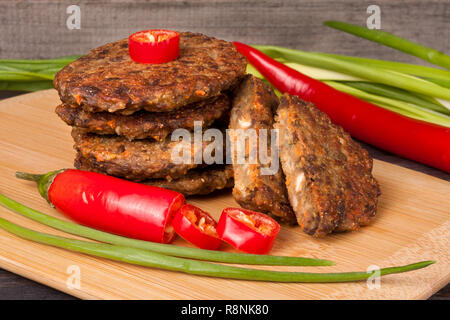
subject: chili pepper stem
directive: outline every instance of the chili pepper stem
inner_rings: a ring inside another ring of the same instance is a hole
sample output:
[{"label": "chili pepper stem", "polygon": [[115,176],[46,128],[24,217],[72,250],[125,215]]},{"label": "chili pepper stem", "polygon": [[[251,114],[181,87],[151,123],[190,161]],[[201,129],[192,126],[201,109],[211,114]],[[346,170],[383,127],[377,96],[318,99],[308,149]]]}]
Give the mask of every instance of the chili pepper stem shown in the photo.
[{"label": "chili pepper stem", "polygon": [[22,172],[17,171],[15,174],[16,177],[20,179],[36,182],[38,187],[39,192],[44,199],[46,199],[49,204],[53,207],[53,205],[49,200],[48,195],[48,191],[55,178],[58,174],[63,172],[66,169],[62,169],[60,170],[52,171],[45,174],[34,174]]},{"label": "chili pepper stem", "polygon": [[22,179],[24,180],[33,181],[39,183],[39,181],[46,175],[42,174],[32,174],[24,172],[17,171],[15,174],[16,178]]}]

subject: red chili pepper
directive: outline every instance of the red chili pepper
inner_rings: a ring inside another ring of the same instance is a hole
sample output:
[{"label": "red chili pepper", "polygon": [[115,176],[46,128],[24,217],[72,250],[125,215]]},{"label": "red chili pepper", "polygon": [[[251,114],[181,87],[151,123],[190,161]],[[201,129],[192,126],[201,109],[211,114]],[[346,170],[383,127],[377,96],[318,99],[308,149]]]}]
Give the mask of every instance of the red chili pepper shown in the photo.
[{"label": "red chili pepper", "polygon": [[222,213],[217,226],[217,231],[221,239],[238,249],[247,253],[262,254],[268,253],[271,249],[280,229],[279,225],[276,221],[265,214],[244,209],[236,208],[225,208]]},{"label": "red chili pepper", "polygon": [[179,55],[179,47],[180,37],[179,32],[159,29],[155,29],[153,30],[149,30],[137,32],[129,36],[129,41],[128,45],[129,49],[129,54],[132,60],[139,63],[165,63],[176,59]]},{"label": "red chili pepper", "polygon": [[162,243],[167,243],[173,240],[175,233],[170,223],[175,213],[185,202],[184,196],[180,193],[156,187],[149,186],[128,181],[97,173],[70,169],[54,171],[43,175],[35,175],[17,172],[16,176],[23,179],[36,181],[40,193],[48,202],[65,215],[81,224],[105,231],[138,239]]},{"label": "red chili pepper", "polygon": [[382,108],[337,90],[321,82],[306,76],[267,56],[254,48],[238,42],[233,42],[239,52],[244,55],[251,64],[273,85],[280,91],[299,96],[300,98],[314,103],[319,109],[327,114],[333,122],[341,126],[356,138],[378,147],[389,151],[401,156],[450,172],[450,128],[443,127],[407,117]]},{"label": "red chili pepper", "polygon": [[184,239],[198,247],[204,249],[214,250],[218,249],[222,241],[219,237],[216,230],[217,222],[206,212],[190,204],[186,204],[180,208],[175,215],[172,221],[172,225],[176,233]]}]

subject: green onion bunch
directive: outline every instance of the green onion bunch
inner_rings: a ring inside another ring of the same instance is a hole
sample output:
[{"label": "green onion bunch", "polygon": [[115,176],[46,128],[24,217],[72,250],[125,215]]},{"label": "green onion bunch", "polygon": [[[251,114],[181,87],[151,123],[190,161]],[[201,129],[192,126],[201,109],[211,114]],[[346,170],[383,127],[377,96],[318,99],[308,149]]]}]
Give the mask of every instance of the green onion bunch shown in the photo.
[{"label": "green onion bunch", "polygon": [[66,65],[79,57],[80,56],[69,56],[55,59],[33,60],[0,59],[0,90],[25,91],[37,91],[52,88],[53,86],[52,82],[55,74]]},{"label": "green onion bunch", "polygon": [[[271,57],[304,74],[313,78],[324,82],[336,89],[403,115],[413,118],[447,127],[450,127],[450,56],[436,50],[401,38],[383,31],[369,29],[341,22],[327,21],[325,25],[393,48],[420,58],[445,69],[431,67],[398,62],[315,52],[308,52],[275,46],[267,46],[255,45],[254,47]],[[248,72],[263,78],[252,66],[248,66]]]}]

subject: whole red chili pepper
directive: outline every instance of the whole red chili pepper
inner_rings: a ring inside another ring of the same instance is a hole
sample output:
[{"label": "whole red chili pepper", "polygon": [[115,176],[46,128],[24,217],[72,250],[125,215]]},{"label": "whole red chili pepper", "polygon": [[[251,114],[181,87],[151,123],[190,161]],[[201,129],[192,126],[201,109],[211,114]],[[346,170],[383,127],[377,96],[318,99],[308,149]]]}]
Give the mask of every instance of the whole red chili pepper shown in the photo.
[{"label": "whole red chili pepper", "polygon": [[327,114],[333,122],[341,126],[356,138],[401,156],[450,172],[450,128],[448,128],[406,117],[339,91],[321,82],[304,75],[269,57],[254,48],[238,42],[233,42],[239,52],[244,55],[251,64],[275,87],[280,91],[299,96],[300,98],[314,103],[316,107]]},{"label": "whole red chili pepper", "polygon": [[64,169],[40,175],[17,172],[16,177],[23,179],[36,181],[41,195],[58,210],[70,218],[84,225],[109,232],[138,239],[162,243],[167,243],[173,240],[175,233],[171,225],[171,221],[175,213],[185,202],[184,196],[180,193],[156,187],[149,186],[128,181],[97,173],[71,169]]},{"label": "whole red chili pepper", "polygon": [[217,227],[217,232],[222,240],[242,251],[255,254],[264,254],[270,251],[277,236],[280,230],[280,226],[276,221],[265,214],[245,209],[228,207],[224,209],[219,220]]},{"label": "whole red chili pepper", "polygon": [[214,250],[218,249],[222,241],[219,237],[216,230],[217,222],[206,212],[190,204],[185,204],[176,213],[172,221],[172,226],[177,234],[187,241],[202,249]]},{"label": "whole red chili pepper", "polygon": [[178,32],[174,31],[159,29],[153,29],[144,31],[137,32],[129,36],[128,44],[129,54],[132,60],[139,63],[165,63],[177,59],[179,55],[179,49],[180,35]]}]

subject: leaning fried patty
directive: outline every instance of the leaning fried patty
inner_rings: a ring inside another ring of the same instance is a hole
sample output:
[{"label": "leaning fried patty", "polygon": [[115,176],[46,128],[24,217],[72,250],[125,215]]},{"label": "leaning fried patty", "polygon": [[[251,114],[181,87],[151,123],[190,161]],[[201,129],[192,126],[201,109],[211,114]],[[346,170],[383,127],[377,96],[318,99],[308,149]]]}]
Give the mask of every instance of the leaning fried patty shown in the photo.
[{"label": "leaning fried patty", "polygon": [[203,195],[211,193],[216,190],[233,187],[233,169],[231,165],[219,166],[218,164],[213,166],[208,166],[204,168],[193,169],[189,171],[183,177],[169,181],[162,179],[147,180],[143,183],[155,186],[176,191],[188,196],[193,195]]},{"label": "leaning fried patty", "polygon": [[163,140],[176,129],[183,128],[193,132],[194,126],[194,121],[201,121],[204,128],[208,127],[216,120],[220,118],[227,112],[230,107],[230,103],[229,99],[226,95],[222,95],[217,98],[203,102],[197,103],[189,107],[165,113],[154,113],[143,111],[137,112],[131,115],[127,116],[106,112],[93,113],[87,112],[82,109],[65,104],[59,105],[56,109],[57,115],[69,125],[78,127],[92,133],[110,135],[114,134],[125,137],[130,140],[151,138],[159,141]]},{"label": "leaning fried patty", "polygon": [[102,111],[117,112],[127,115],[142,109],[153,112],[171,111],[195,102],[211,98],[232,87],[245,75],[246,67],[246,60],[231,43],[203,35],[183,31],[180,35],[180,56],[175,60],[160,64],[148,64],[136,63],[130,59],[128,51],[128,38],[107,44],[93,50],[88,54],[69,64],[55,75],[54,84],[59,93],[61,100],[67,104],[80,106],[88,112],[98,112]]},{"label": "leaning fried patty", "polygon": [[369,223],[371,218],[376,214],[377,198],[380,194],[379,185],[372,175],[372,160],[367,151],[357,143],[339,126],[333,124],[326,115],[310,103],[305,102],[294,96],[284,94],[281,98],[277,113],[275,127],[279,129],[280,141],[280,157],[283,171],[286,177],[286,184],[290,201],[296,215],[298,223],[306,233],[316,236],[323,236],[333,231],[341,231],[356,230],[361,226]]},{"label": "leaning fried patty", "polygon": [[[234,176],[235,184],[233,190],[233,195],[235,199],[242,207],[267,213],[285,222],[291,223],[295,223],[295,216],[289,203],[283,176],[277,157],[276,172],[269,174],[263,174],[261,170],[264,168],[268,169],[270,164],[263,164],[259,156],[256,162],[250,163],[250,155],[253,151],[259,154],[258,149],[259,144],[250,143],[246,141],[245,163],[237,163],[237,153],[234,154],[233,163]],[[267,149],[270,157],[270,133],[273,123],[273,116],[272,111],[278,104],[278,100],[272,89],[254,76],[248,76],[241,84],[236,91],[232,104],[231,116],[229,128],[236,130],[241,129],[243,130],[254,129],[259,137],[260,129],[265,129],[269,138]],[[231,130],[230,135],[231,141],[237,144],[239,143],[239,137],[243,135],[238,131]]]},{"label": "leaning fried patty", "polygon": [[156,179],[163,178],[169,180],[178,178],[186,174],[187,170],[204,165],[195,163],[194,158],[195,154],[199,154],[211,142],[203,142],[203,145],[197,146],[193,143],[183,142],[187,149],[191,149],[190,158],[190,163],[176,163],[172,157],[172,153],[179,154],[181,142],[168,139],[161,141],[140,140],[130,141],[124,138],[115,136],[101,136],[88,133],[81,129],[75,128],[71,131],[75,142],[74,147],[78,153],[75,165],[78,169],[82,163],[89,166],[91,170],[136,181],[141,181],[149,179]]}]

